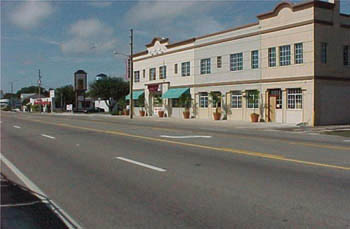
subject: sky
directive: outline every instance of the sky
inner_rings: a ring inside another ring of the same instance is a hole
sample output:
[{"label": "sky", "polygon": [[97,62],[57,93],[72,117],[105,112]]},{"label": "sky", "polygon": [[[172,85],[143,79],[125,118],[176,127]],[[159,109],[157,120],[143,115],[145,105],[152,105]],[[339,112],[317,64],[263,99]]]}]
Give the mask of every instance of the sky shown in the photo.
[{"label": "sky", "polygon": [[[242,1],[234,0],[176,0],[149,0],[111,1],[97,0],[93,1],[73,0],[46,1],[42,0],[9,0],[11,1],[1,0],[1,89],[10,93],[12,81],[14,92],[25,86],[37,85],[38,73],[39,68],[42,76],[42,85],[46,88],[57,88],[65,85],[72,84],[74,72],[80,69],[87,71],[89,82],[93,81],[98,73],[103,73],[113,76],[123,77],[125,73],[125,56],[112,54],[115,52],[129,54],[130,29],[134,29],[134,52],[144,51],[148,43],[155,37],[168,37],[171,43],[258,21],[256,15],[271,11],[278,4],[279,0],[262,0],[258,1],[246,0]],[[344,13],[350,13],[350,0],[342,0],[340,10]]]}]

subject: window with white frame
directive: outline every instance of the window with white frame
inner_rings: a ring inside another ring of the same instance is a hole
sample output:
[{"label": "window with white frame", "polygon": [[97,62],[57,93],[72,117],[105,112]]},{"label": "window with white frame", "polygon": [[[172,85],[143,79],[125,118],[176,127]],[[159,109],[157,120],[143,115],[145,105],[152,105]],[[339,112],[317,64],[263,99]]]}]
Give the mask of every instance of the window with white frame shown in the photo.
[{"label": "window with white frame", "polygon": [[150,68],[149,73],[149,79],[150,81],[155,80],[156,80],[156,68]]},{"label": "window with white frame", "polygon": [[252,69],[256,69],[259,68],[259,51],[257,50],[255,50],[251,52],[251,65]]},{"label": "window with white frame", "polygon": [[200,62],[200,73],[203,74],[210,74],[211,72],[211,63],[210,58],[206,58],[208,59],[201,59]]},{"label": "window with white frame", "polygon": [[217,56],[217,68],[221,68],[222,66],[222,57],[221,56]]},{"label": "window with white frame", "polygon": [[298,43],[294,45],[295,57],[295,64],[302,64],[303,62],[303,43]]},{"label": "window with white frame", "polygon": [[350,66],[350,46],[347,45],[343,47],[343,62],[344,66]]},{"label": "window with white frame", "polygon": [[184,76],[190,76],[190,62],[185,62],[181,64],[181,75]]},{"label": "window with white frame", "polygon": [[146,72],[145,68],[144,70],[143,68],[143,78],[145,78]]},{"label": "window with white frame", "polygon": [[241,91],[232,91],[231,94],[231,108],[242,108],[242,96]]},{"label": "window with white frame", "polygon": [[274,47],[270,48],[268,50],[268,55],[269,67],[276,67],[276,48]]},{"label": "window with white frame", "polygon": [[140,71],[135,71],[134,74],[134,82],[140,82]]},{"label": "window with white frame", "polygon": [[177,74],[178,72],[178,64],[175,64],[174,67],[174,74]]},{"label": "window with white frame", "polygon": [[207,108],[208,106],[208,93],[204,92],[202,93],[200,93],[199,96],[199,104],[200,108]]},{"label": "window with white frame", "polygon": [[236,54],[231,54],[230,57],[230,70],[232,71],[236,71],[243,70],[243,53],[234,53]]},{"label": "window with white frame", "polygon": [[326,64],[327,64],[328,47],[328,43],[322,42],[321,45],[321,63]]},{"label": "window with white frame", "polygon": [[285,46],[280,46],[279,48],[279,52],[280,56],[279,58],[280,66],[286,66],[291,64],[291,54],[290,45],[283,45]]},{"label": "window with white frame", "polygon": [[288,89],[287,92],[287,105],[288,109],[302,109],[302,89],[300,88],[295,88],[291,89]]},{"label": "window with white frame", "polygon": [[159,69],[159,78],[162,79],[166,79],[166,66],[160,66]]},{"label": "window with white frame", "polygon": [[247,108],[258,108],[259,106],[259,92],[256,90],[248,90],[247,93]]}]

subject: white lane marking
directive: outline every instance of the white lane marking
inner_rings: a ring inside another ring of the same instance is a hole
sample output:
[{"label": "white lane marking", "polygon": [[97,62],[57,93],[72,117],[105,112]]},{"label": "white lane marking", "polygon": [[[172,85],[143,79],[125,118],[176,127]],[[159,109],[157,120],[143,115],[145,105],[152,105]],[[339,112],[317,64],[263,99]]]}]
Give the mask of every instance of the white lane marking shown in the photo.
[{"label": "white lane marking", "polygon": [[[6,158],[0,152],[0,157],[1,161],[5,163],[18,178],[30,189],[35,192],[40,194],[41,195],[36,195],[37,197],[43,201],[43,202],[48,203],[48,200],[42,196],[47,196],[45,193],[28,178],[18,169]],[[50,200],[50,204],[47,205],[52,209],[53,213],[54,212],[60,217],[69,228],[76,228],[81,229],[82,227],[73,219],[61,208],[52,200]]]},{"label": "white lane marking", "polygon": [[161,168],[160,168],[150,165],[140,162],[139,162],[125,158],[121,157],[114,157],[117,159],[128,162],[134,164],[145,167],[151,169],[161,172],[166,172],[166,170]]},{"label": "white lane marking", "polygon": [[344,140],[344,142],[350,142],[350,140]]},{"label": "white lane marking", "polygon": [[318,133],[307,133],[310,135],[321,135]]},{"label": "white lane marking", "polygon": [[44,134],[41,134],[41,136],[52,139],[57,139],[55,137]]},{"label": "white lane marking", "polygon": [[15,125],[13,127],[18,129],[22,127]]},{"label": "white lane marking", "polygon": [[213,136],[201,136],[197,135],[187,136],[172,136],[164,135],[160,135],[160,137],[165,138],[181,139],[194,138],[210,138]]}]

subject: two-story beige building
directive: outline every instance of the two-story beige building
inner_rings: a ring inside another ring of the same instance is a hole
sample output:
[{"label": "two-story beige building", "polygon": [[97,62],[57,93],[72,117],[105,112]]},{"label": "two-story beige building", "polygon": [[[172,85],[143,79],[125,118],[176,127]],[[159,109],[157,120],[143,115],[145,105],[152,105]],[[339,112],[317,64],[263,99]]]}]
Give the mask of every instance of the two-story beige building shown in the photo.
[{"label": "two-story beige building", "polygon": [[146,45],[147,49],[134,55],[134,99],[144,95],[147,115],[157,115],[157,111],[162,110],[169,116],[182,118],[183,107],[179,107],[179,97],[185,94],[191,94],[192,100],[191,117],[211,120],[215,109],[211,99],[212,92],[223,98],[218,105],[223,113],[222,119],[249,121],[251,113],[258,113],[261,119],[271,122],[290,123],[306,123],[310,125],[339,124],[350,123],[350,15],[340,13],[340,1],[325,2],[316,0],[295,4],[284,2],[280,3],[270,12],[256,16],[259,22],[171,44],[167,38],[155,38]]}]

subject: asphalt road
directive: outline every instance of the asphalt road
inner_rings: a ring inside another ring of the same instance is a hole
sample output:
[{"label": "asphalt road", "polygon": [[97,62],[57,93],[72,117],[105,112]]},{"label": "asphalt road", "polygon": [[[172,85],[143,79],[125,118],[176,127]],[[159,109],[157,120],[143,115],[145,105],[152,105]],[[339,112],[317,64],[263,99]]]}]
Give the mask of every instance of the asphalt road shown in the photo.
[{"label": "asphalt road", "polygon": [[343,228],[350,228],[350,144],[345,137],[297,134],[279,130],[234,128],[222,126],[216,127],[209,123],[193,125],[189,122],[180,122],[129,120],[121,118],[102,118],[38,115],[18,113],[1,113],[1,153],[84,228]]}]

